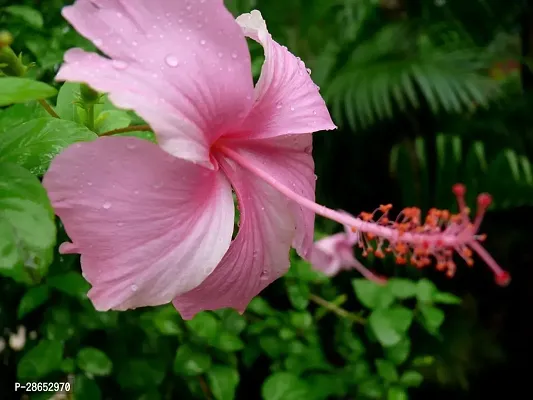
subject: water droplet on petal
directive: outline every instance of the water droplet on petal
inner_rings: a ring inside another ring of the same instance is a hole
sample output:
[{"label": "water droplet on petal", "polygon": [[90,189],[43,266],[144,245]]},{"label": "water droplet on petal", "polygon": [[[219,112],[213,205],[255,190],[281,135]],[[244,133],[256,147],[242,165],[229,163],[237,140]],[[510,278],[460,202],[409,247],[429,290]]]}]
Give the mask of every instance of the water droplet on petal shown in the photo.
[{"label": "water droplet on petal", "polygon": [[201,45],[205,45],[206,43],[206,41],[205,40],[201,40],[200,43]]},{"label": "water droplet on petal", "polygon": [[102,45],[103,43],[101,39],[94,39],[93,44],[94,42],[94,45],[98,47]]},{"label": "water droplet on petal", "polygon": [[165,59],[166,64],[170,66],[170,67],[174,67],[178,66],[179,62],[176,56],[172,55],[167,55]]},{"label": "water droplet on petal", "polygon": [[313,110],[313,115],[317,115],[317,111],[315,110]]},{"label": "water droplet on petal", "polygon": [[276,105],[277,110],[278,109],[281,109],[282,107],[282,105],[279,101]]},{"label": "water droplet on petal", "polygon": [[106,202],[101,206],[105,209],[110,209],[112,205],[110,202]]},{"label": "water droplet on petal", "polygon": [[116,224],[119,228],[120,227],[124,226],[124,223],[123,222],[119,222]]},{"label": "water droplet on petal", "polygon": [[93,184],[93,183],[89,181],[90,182],[87,182],[88,187],[89,186],[92,186]]},{"label": "water droplet on petal", "polygon": [[239,56],[235,53],[232,53],[231,56],[233,59],[237,59],[238,57]]},{"label": "water droplet on petal", "polygon": [[294,111],[295,109],[292,105],[290,108],[291,111]]},{"label": "water droplet on petal", "polygon": [[118,60],[113,60],[112,63],[113,67],[118,70],[123,70],[127,68],[129,64],[124,61]]},{"label": "water droplet on petal", "polygon": [[315,173],[314,177],[315,181],[319,178],[318,177]]},{"label": "water droplet on petal", "polygon": [[138,286],[134,284],[132,285],[131,286],[131,290],[132,292],[136,292],[138,290]]}]

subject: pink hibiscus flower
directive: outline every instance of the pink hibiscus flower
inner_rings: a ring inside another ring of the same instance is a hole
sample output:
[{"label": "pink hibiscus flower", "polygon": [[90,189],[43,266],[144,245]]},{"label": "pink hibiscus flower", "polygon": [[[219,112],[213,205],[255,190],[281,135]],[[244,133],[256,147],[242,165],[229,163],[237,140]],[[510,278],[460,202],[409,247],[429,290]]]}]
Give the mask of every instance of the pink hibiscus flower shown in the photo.
[{"label": "pink hibiscus flower", "polygon": [[[106,94],[116,106],[134,110],[153,127],[159,145],[133,138],[109,137],[71,146],[53,160],[43,182],[72,242],[61,245],[60,252],[81,254],[82,271],[92,286],[88,296],[98,310],[123,309],[173,303],[184,318],[190,318],[200,311],[230,307],[242,312],[253,297],[288,270],[290,246],[307,259],[313,250],[314,214],[323,215],[360,232],[361,241],[372,235],[415,251],[421,247],[438,257],[444,249],[478,248],[479,235],[466,222],[452,230],[425,232],[354,217],[314,203],[315,181],[311,132],[335,128],[324,103],[303,62],[273,40],[259,11],[233,18],[220,0],[175,1],[161,0],[80,0],[63,10],[64,17],[110,58],[76,49],[68,51],[57,79],[85,83]],[[264,46],[265,60],[259,81],[254,89],[246,35]],[[236,193],[241,215],[239,231],[233,241],[234,208],[232,191]],[[504,274],[488,255],[480,254],[494,267],[498,277]]]}]

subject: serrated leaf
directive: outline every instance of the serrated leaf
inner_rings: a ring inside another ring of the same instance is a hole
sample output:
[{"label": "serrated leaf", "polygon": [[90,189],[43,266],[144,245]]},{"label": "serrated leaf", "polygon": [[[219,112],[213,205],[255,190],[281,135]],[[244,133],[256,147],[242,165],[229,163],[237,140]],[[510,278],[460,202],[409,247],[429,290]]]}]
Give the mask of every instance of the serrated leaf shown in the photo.
[{"label": "serrated leaf", "polygon": [[57,290],[69,295],[80,298],[85,298],[88,291],[90,287],[89,283],[84,279],[80,273],[73,271],[71,271],[64,274],[57,275],[49,277],[47,281],[49,285]]},{"label": "serrated leaf", "polygon": [[0,161],[12,162],[21,166],[29,170],[34,174],[39,176],[44,174],[53,158],[64,149],[70,145],[77,142],[90,141],[96,139],[97,135],[86,128],[73,122],[64,120],[47,118],[39,118],[14,127],[3,134],[0,138]]},{"label": "serrated leaf", "polygon": [[31,7],[23,5],[14,5],[3,8],[4,11],[9,13],[14,16],[18,17],[22,19],[31,26],[38,29],[42,28],[44,23],[43,18],[41,12]]},{"label": "serrated leaf", "polygon": [[198,314],[192,319],[185,322],[192,332],[193,332],[199,337],[209,341],[213,340],[219,332],[221,324],[219,320],[210,312],[203,312]]},{"label": "serrated leaf", "polygon": [[234,400],[236,389],[239,382],[239,375],[238,370],[228,366],[214,365],[207,373],[207,377],[210,389],[213,395],[216,400]]},{"label": "serrated leaf", "polygon": [[19,362],[17,368],[17,377],[21,380],[25,380],[42,378],[50,373],[60,369],[63,356],[63,344],[58,341],[42,340],[33,348],[24,355]]},{"label": "serrated leaf", "polygon": [[95,348],[90,347],[86,347],[81,349],[78,353],[76,358],[77,364],[84,371],[93,375],[106,376],[110,374],[112,370],[112,362],[106,354],[100,350]]},{"label": "serrated leaf", "polygon": [[454,295],[450,293],[440,292],[438,292],[433,295],[433,302],[437,303],[446,304],[459,304],[462,302],[461,298]]},{"label": "serrated leaf", "polygon": [[377,309],[372,312],[369,317],[369,324],[374,333],[381,344],[386,347],[397,345],[402,339],[412,323],[413,315],[413,311],[403,307],[395,307],[388,309]]},{"label": "serrated leaf", "polygon": [[39,100],[54,96],[57,92],[55,88],[45,83],[25,78],[13,77],[0,77],[0,107],[18,103],[24,103],[33,100]]},{"label": "serrated leaf", "polygon": [[18,309],[17,315],[19,319],[23,317],[27,314],[46,302],[49,297],[49,289],[47,285],[42,285],[37,287],[31,288],[25,293],[20,302]]},{"label": "serrated leaf", "polygon": [[408,370],[401,375],[400,381],[402,384],[408,387],[418,387],[423,381],[423,375],[417,371],[412,370]]},{"label": "serrated leaf", "polygon": [[37,281],[45,274],[53,256],[53,248],[56,236],[56,229],[52,207],[44,189],[36,178],[23,168],[10,163],[0,162],[0,274],[9,276],[18,281],[29,283]]},{"label": "serrated leaf", "polygon": [[261,391],[263,400],[301,400],[307,398],[309,395],[309,388],[306,383],[295,375],[287,372],[277,372],[267,378],[263,384]]},{"label": "serrated leaf", "polygon": [[395,297],[401,299],[406,299],[415,296],[417,291],[417,287],[416,283],[410,280],[403,278],[392,278],[388,281],[388,285],[390,290]]},{"label": "serrated leaf", "polygon": [[117,129],[128,127],[131,123],[131,119],[129,115],[126,111],[121,111],[107,110],[100,113],[96,119],[95,124],[95,131],[99,134]]},{"label": "serrated leaf", "polygon": [[380,308],[387,308],[394,302],[394,298],[388,286],[376,283],[366,279],[354,279],[352,282],[354,289],[354,291],[359,301],[365,306],[371,309]]},{"label": "serrated leaf", "polygon": [[397,370],[395,364],[388,360],[378,359],[375,362],[376,368],[378,373],[385,381],[390,382],[396,382],[399,378]]},{"label": "serrated leaf", "polygon": [[209,354],[203,351],[197,350],[188,344],[183,344],[178,349],[174,361],[174,372],[179,375],[190,376],[196,376],[204,373],[211,367],[211,358]]}]

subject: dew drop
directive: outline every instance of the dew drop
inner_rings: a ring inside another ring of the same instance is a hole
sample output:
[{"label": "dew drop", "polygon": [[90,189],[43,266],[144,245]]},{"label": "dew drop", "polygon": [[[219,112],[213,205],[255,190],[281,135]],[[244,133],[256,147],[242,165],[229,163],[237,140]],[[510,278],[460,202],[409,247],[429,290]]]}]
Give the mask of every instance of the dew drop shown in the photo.
[{"label": "dew drop", "polygon": [[110,209],[112,205],[110,204],[112,203],[106,202],[101,206],[105,209]]},{"label": "dew drop", "polygon": [[291,106],[290,109],[292,111],[296,110],[295,109],[295,108]]},{"label": "dew drop", "polygon": [[138,195],[139,193],[138,189],[137,191],[136,189],[134,192],[135,195]]},{"label": "dew drop", "polygon": [[119,228],[120,227],[124,226],[124,223],[123,222],[119,222],[116,224]]},{"label": "dew drop", "polygon": [[236,53],[232,53],[231,56],[233,59],[237,59],[238,55]]},{"label": "dew drop", "polygon": [[176,56],[172,55],[167,55],[165,59],[166,64],[170,66],[170,67],[174,67],[178,66],[179,62]]},{"label": "dew drop", "polygon": [[206,43],[206,41],[205,40],[201,40],[200,43],[201,45],[205,45]]},{"label": "dew drop", "polygon": [[317,111],[315,110],[313,110],[313,115],[317,115]]},{"label": "dew drop", "polygon": [[138,290],[138,286],[134,284],[132,285],[131,286],[131,290],[132,292],[136,292]]},{"label": "dew drop", "polygon": [[101,39],[96,39],[93,41],[94,45],[98,47],[102,45],[103,43]]},{"label": "dew drop", "polygon": [[138,42],[136,41],[132,41],[132,44],[135,48],[138,44]]},{"label": "dew drop", "polygon": [[126,147],[128,148],[126,149],[132,150],[136,148],[136,145],[133,143],[128,143]]},{"label": "dew drop", "polygon": [[118,70],[123,70],[127,68],[128,66],[129,65],[125,62],[120,60],[113,60],[112,63],[113,67]]},{"label": "dew drop", "polygon": [[282,104],[278,102],[276,105],[277,110],[278,109],[281,109],[282,108]]},{"label": "dew drop", "polygon": [[223,57],[223,53],[222,52],[218,52],[218,57],[221,58]]},{"label": "dew drop", "polygon": [[319,178],[318,177],[315,173],[314,177],[315,181]]},{"label": "dew drop", "polygon": [[88,187],[89,186],[92,186],[93,184],[93,183],[89,181],[90,182],[87,182]]}]

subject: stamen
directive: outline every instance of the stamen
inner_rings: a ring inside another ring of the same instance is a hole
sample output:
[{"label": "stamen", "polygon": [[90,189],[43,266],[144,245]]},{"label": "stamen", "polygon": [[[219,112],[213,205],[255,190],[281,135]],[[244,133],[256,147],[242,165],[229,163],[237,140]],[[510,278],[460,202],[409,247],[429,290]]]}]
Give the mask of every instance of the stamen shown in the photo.
[{"label": "stamen", "polygon": [[[392,205],[382,205],[371,213],[363,212],[356,218],[344,212],[335,211],[319,204],[297,193],[277,180],[234,150],[221,145],[217,150],[263,180],[291,200],[317,214],[342,224],[350,231],[357,234],[356,244],[363,250],[363,257],[372,252],[380,257],[384,253],[391,253],[395,258],[397,263],[403,265],[409,263],[419,268],[426,268],[435,258],[437,270],[444,272],[450,277],[454,275],[457,268],[452,256],[456,251],[469,265],[473,265],[473,253],[477,254],[489,267],[494,273],[497,284],[504,286],[510,282],[510,275],[500,267],[480,243],[485,240],[486,235],[476,233],[491,202],[490,194],[482,194],[478,196],[476,217],[472,223],[469,217],[470,211],[465,202],[466,187],[462,184],[456,184],[451,188],[456,197],[459,209],[459,214],[452,214],[449,210],[430,209],[422,220],[420,208],[414,207],[406,207],[399,213],[394,221],[390,220],[389,215]],[[381,214],[376,221],[376,214]]]}]

